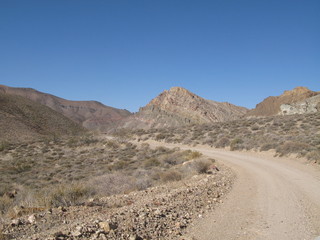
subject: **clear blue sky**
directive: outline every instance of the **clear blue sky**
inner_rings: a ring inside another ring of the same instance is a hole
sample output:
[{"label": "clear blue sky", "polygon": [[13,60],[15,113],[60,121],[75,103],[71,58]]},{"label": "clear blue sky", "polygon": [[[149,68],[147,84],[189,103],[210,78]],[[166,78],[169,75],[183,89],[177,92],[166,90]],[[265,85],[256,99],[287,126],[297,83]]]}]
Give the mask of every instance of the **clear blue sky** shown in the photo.
[{"label": "clear blue sky", "polygon": [[29,87],[72,100],[96,100],[110,106],[136,111],[164,90],[174,86],[182,86],[205,98],[218,101],[226,101],[251,108],[270,95],[278,95],[297,86],[306,86],[313,90],[320,91],[320,0],[314,0],[131,0],[0,0],[0,84],[16,87]]}]

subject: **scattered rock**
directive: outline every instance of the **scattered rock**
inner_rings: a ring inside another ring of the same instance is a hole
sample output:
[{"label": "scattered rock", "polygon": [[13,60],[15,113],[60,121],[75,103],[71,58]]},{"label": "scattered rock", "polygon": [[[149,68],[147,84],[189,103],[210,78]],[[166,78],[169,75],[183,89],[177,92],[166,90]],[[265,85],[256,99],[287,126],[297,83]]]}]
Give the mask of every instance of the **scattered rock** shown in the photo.
[{"label": "scattered rock", "polygon": [[11,226],[16,227],[14,226],[19,226],[23,224],[21,220],[19,219],[13,219],[11,222]]},{"label": "scattered rock", "polygon": [[36,220],[36,218],[34,214],[33,214],[29,216],[28,219],[28,223],[33,224],[35,224]]},{"label": "scattered rock", "polygon": [[222,201],[221,197],[230,189],[234,176],[232,172],[225,167],[224,170],[211,175],[201,174],[182,181],[172,182],[137,192],[133,192],[126,195],[115,195],[98,199],[93,199],[87,202],[98,202],[98,205],[94,204],[90,206],[84,204],[77,206],[61,207],[46,211],[42,214],[33,214],[27,217],[13,220],[12,223],[5,226],[4,233],[12,235],[12,239],[28,239],[37,240],[41,239],[52,240],[74,240],[81,239],[110,240],[127,239],[131,240],[156,239],[174,239],[181,240],[188,226],[196,220],[206,216],[204,215]]}]

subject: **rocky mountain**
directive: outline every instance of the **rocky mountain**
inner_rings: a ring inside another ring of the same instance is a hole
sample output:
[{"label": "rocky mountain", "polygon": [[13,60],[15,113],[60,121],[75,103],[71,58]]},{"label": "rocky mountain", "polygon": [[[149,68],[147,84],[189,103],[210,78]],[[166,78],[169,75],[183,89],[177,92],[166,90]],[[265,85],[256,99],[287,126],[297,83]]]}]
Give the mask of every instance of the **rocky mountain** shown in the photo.
[{"label": "rocky mountain", "polygon": [[69,118],[77,123],[80,123],[84,127],[91,130],[102,130],[109,125],[126,117],[132,114],[129,111],[118,109],[103,105],[102,103],[94,101],[71,101],[61,98],[55,96],[50,94],[40,92],[30,88],[16,88],[0,85],[0,92],[24,97],[41,104],[47,106]]},{"label": "rocky mountain", "polygon": [[26,98],[19,96],[2,93],[0,93],[0,141],[15,142],[38,139],[40,137],[50,136],[69,135],[84,133],[85,129],[78,124],[72,121],[61,114],[41,104],[32,101]]},{"label": "rocky mountain", "polygon": [[320,93],[312,91],[305,87],[297,87],[292,90],[288,91],[284,91],[283,95],[277,96],[272,96],[265,99],[260,103],[256,105],[256,108],[249,111],[246,115],[247,116],[272,116],[280,114],[281,112],[280,106],[283,104],[290,104],[301,101],[319,94]]},{"label": "rocky mountain", "polygon": [[320,112],[320,94],[317,95],[301,101],[289,104],[282,104],[280,107],[282,116],[283,115],[303,114],[304,114]]},{"label": "rocky mountain", "polygon": [[189,124],[198,124],[214,122],[220,122],[237,119],[244,115],[247,111],[246,108],[237,106],[224,102],[218,102],[204,99],[185,89],[180,87],[174,87],[169,90],[166,90],[150,102],[145,107],[140,108],[139,112],[128,118],[122,123],[122,127],[130,127],[143,128],[158,127],[177,126]]}]

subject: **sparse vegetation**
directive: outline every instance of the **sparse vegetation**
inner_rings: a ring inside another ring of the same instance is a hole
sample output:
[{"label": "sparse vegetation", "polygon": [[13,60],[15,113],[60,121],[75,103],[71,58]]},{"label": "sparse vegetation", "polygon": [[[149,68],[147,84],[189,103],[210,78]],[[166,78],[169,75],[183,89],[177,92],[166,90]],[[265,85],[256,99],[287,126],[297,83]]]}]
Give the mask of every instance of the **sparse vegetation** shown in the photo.
[{"label": "sparse vegetation", "polygon": [[320,163],[320,113],[312,114],[294,115],[244,119],[228,122],[224,122],[209,124],[184,126],[179,128],[151,129],[147,131],[132,130],[130,134],[131,138],[135,138],[137,131],[139,131],[139,139],[143,140],[152,139],[158,140],[161,135],[161,140],[170,143],[179,143],[194,146],[199,144],[219,148],[228,148],[231,150],[250,150],[265,151],[274,150],[278,156],[283,156],[291,154],[295,154],[299,157],[306,157],[312,161]]},{"label": "sparse vegetation", "polygon": [[[1,160],[0,165],[1,172],[0,181],[0,218],[8,215],[12,216],[17,213],[12,210],[18,206],[23,206],[25,214],[38,209],[61,206],[79,205],[92,196],[107,196],[126,193],[137,190],[142,190],[163,183],[180,180],[198,173],[204,173],[206,168],[205,160],[200,152],[192,151],[182,151],[178,148],[172,149],[161,147],[153,149],[147,144],[135,145],[129,142],[121,140],[108,140],[90,135],[78,136],[78,137],[47,139],[43,141],[16,144],[12,144],[0,153]],[[192,170],[186,172],[182,163],[188,161],[197,161]],[[11,198],[7,196],[7,192],[18,191]]]}]

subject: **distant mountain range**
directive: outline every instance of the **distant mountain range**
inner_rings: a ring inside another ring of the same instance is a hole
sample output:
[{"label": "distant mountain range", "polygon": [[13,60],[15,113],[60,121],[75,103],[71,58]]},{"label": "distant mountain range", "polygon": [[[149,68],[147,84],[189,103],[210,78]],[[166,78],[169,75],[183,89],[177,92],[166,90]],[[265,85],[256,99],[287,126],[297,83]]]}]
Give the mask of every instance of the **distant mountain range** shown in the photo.
[{"label": "distant mountain range", "polygon": [[2,85],[0,85],[0,92],[12,95],[16,95],[24,97],[41,104],[46,106],[60,113],[69,118],[75,122],[80,124],[84,127],[91,130],[102,130],[112,124],[132,114],[128,111],[106,106],[99,102],[93,101],[71,101],[61,98],[55,96],[50,94],[40,92],[36,90],[29,88],[14,88]]},{"label": "distant mountain range", "polygon": [[[21,131],[26,131],[33,132],[36,128],[31,124],[33,119],[47,112],[51,120],[45,121],[35,122],[39,129],[46,129],[50,132],[51,127],[55,129],[54,125],[59,125],[59,131],[66,131],[65,128],[77,129],[81,129],[80,125],[90,130],[105,131],[121,128],[156,128],[208,123],[230,121],[248,117],[260,117],[301,113],[306,113],[319,111],[320,107],[320,97],[319,92],[315,92],[303,87],[298,87],[290,91],[285,91],[282,95],[269,97],[264,100],[251,110],[225,102],[218,102],[205,99],[181,87],[174,87],[169,90],[166,90],[152,100],[144,107],[140,108],[139,112],[133,114],[128,111],[107,106],[95,101],[72,101],[61,98],[29,88],[16,88],[0,85],[0,95],[2,131],[6,128],[10,129],[8,125],[16,124]],[[63,115],[74,122],[62,120]],[[39,106],[45,106],[50,108],[55,111],[49,111],[47,108],[43,109]],[[28,109],[27,113],[19,110],[19,108]],[[10,113],[9,109],[16,109],[15,113]],[[56,111],[58,116],[53,116]],[[21,127],[22,122],[26,127]],[[26,122],[21,121],[24,117]],[[41,122],[47,123],[42,126]],[[79,124],[76,128],[74,124]]]}]

